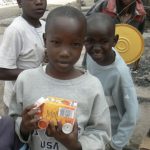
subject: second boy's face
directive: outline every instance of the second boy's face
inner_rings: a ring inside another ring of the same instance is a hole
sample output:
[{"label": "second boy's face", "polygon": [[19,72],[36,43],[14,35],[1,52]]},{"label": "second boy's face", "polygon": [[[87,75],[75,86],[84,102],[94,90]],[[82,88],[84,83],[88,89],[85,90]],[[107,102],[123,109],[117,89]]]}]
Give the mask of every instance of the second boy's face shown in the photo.
[{"label": "second boy's face", "polygon": [[18,3],[21,8],[22,8],[23,12],[23,17],[24,15],[27,19],[28,18],[38,19],[42,17],[46,9],[47,3],[47,1],[45,0],[18,0]]},{"label": "second boy's face", "polygon": [[109,59],[112,52],[112,48],[114,45],[114,36],[110,30],[106,30],[106,31],[102,29],[98,28],[99,29],[96,29],[92,27],[93,28],[88,28],[87,30],[87,34],[86,38],[85,43],[86,50],[88,53],[93,59],[95,61],[99,64],[102,65],[106,64],[108,60],[108,57]]},{"label": "second boy's face", "polygon": [[85,32],[83,28],[83,23],[69,17],[57,17],[48,27],[47,33],[45,35],[45,47],[47,48],[47,52],[49,61],[49,65],[51,66],[51,71],[55,72],[57,74],[62,73],[66,73],[72,70],[73,67],[75,63],[76,63],[80,56],[83,45]]}]

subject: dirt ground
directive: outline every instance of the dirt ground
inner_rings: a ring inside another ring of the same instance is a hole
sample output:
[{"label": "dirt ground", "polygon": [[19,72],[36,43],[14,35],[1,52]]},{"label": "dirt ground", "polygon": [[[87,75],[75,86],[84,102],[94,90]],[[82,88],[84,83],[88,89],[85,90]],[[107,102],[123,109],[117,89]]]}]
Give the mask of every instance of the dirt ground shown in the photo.
[{"label": "dirt ground", "polygon": [[[138,149],[139,145],[146,134],[150,127],[150,116],[149,118],[150,110],[150,27],[149,25],[147,29],[145,29],[144,37],[145,43],[145,49],[140,62],[140,67],[137,72],[132,72],[132,74],[135,84],[137,91],[139,103],[139,111],[140,109],[139,116],[139,120],[138,120],[136,128],[130,141],[130,146],[131,146]],[[3,88],[4,82],[2,81],[0,81],[0,115],[4,114],[3,109],[3,103],[2,99],[3,95]],[[91,6],[93,2],[92,0],[85,0],[87,6]],[[2,34],[0,37],[0,41],[2,36]],[[89,9],[87,8],[85,7],[85,9]],[[81,57],[80,62],[82,58],[83,57]]]}]

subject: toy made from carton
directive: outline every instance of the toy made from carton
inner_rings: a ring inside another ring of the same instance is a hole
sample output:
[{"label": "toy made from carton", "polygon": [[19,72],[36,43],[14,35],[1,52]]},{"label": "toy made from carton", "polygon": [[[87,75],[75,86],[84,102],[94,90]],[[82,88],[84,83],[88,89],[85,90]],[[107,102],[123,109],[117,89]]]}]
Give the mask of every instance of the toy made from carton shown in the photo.
[{"label": "toy made from carton", "polygon": [[72,132],[75,120],[75,116],[77,107],[77,102],[73,100],[64,99],[62,98],[54,97],[48,96],[50,97],[44,98],[43,97],[36,101],[36,107],[39,107],[41,109],[41,113],[38,113],[38,114],[41,118],[38,123],[38,127],[41,129],[47,128],[48,125],[50,121],[53,121],[55,126],[57,126],[57,122],[60,121],[62,125],[62,131],[66,134],[68,134]]}]

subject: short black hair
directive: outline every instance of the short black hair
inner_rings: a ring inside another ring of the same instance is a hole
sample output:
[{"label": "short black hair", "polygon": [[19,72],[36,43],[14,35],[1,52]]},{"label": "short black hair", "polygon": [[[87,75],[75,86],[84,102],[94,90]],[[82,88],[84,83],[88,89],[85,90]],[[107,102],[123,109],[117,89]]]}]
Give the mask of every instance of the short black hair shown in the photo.
[{"label": "short black hair", "polygon": [[87,23],[88,25],[86,26],[92,26],[96,28],[102,27],[103,25],[104,28],[108,28],[108,27],[112,29],[112,33],[115,34],[115,23],[112,17],[106,14],[102,13],[95,13],[91,14],[91,15],[87,17]]},{"label": "short black hair", "polygon": [[76,19],[77,20],[78,20],[84,24],[85,24],[85,29],[86,27],[86,19],[82,12],[79,10],[71,6],[62,6],[58,7],[52,10],[48,15],[46,21],[45,32],[47,31],[49,24],[55,20],[56,18],[61,16],[64,17],[64,16]]}]

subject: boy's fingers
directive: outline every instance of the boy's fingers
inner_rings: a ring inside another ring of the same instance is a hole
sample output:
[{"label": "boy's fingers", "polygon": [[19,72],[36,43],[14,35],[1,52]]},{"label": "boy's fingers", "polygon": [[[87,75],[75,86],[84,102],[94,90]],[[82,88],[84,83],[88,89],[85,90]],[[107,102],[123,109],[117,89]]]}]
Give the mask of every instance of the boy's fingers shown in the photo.
[{"label": "boy's fingers", "polygon": [[57,131],[60,132],[62,132],[62,125],[61,121],[58,121],[57,124],[58,128],[57,126]]},{"label": "boy's fingers", "polygon": [[73,131],[78,131],[78,124],[76,119],[74,123]]},{"label": "boy's fingers", "polygon": [[46,134],[49,136],[53,136],[56,132],[56,130],[53,122],[51,121],[50,121],[46,130]]},{"label": "boy's fingers", "polygon": [[31,119],[35,118],[36,115],[37,117],[37,115],[40,111],[40,109],[38,108],[34,109],[32,109],[29,111],[27,113],[28,118]]},{"label": "boy's fingers", "polygon": [[37,129],[38,127],[37,122],[38,124],[39,118],[35,118],[30,121],[32,127],[33,125],[34,129]]},{"label": "boy's fingers", "polygon": [[22,115],[24,115],[28,112],[35,107],[34,103],[33,105],[27,106],[22,113]]},{"label": "boy's fingers", "polygon": [[32,123],[37,122],[42,118],[36,115],[29,121]]},{"label": "boy's fingers", "polygon": [[32,110],[28,111],[28,115],[34,115],[40,112],[40,109],[38,108],[34,109],[30,109]]},{"label": "boy's fingers", "polygon": [[74,134],[78,134],[78,128],[79,130],[78,125],[77,121],[75,121],[72,133]]},{"label": "boy's fingers", "polygon": [[53,121],[50,121],[49,123],[49,127],[51,131],[51,132],[53,135],[56,131],[56,129]]}]

